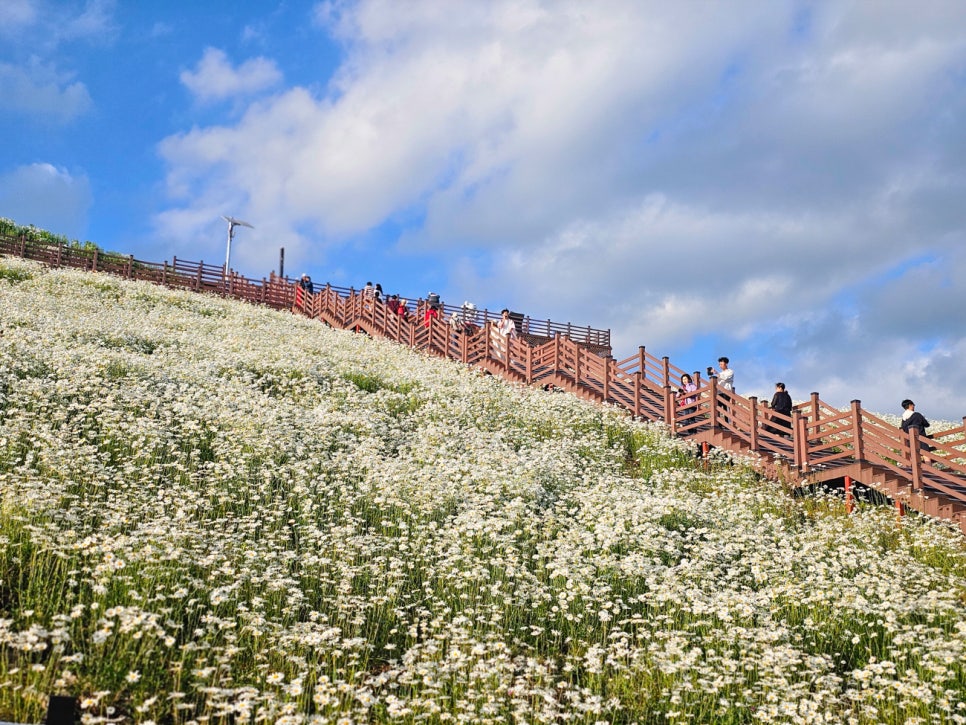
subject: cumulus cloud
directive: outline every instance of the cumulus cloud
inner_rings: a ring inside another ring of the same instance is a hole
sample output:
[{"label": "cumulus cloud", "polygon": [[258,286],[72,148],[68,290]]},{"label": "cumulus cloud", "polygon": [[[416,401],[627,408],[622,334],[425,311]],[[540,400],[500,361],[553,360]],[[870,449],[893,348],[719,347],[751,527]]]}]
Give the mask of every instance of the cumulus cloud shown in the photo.
[{"label": "cumulus cloud", "polygon": [[205,51],[194,71],[185,71],[180,74],[180,80],[196,97],[203,101],[217,101],[238,96],[250,95],[274,86],[281,81],[282,75],[273,61],[261,57],[248,60],[236,67],[232,66],[225,52],[219,49],[209,47]]},{"label": "cumulus cloud", "polygon": [[113,18],[114,0],[88,0],[81,5],[50,2],[43,0],[8,0],[0,4],[0,35],[11,62],[0,62],[0,94],[5,99],[0,113],[16,113],[26,115],[44,123],[65,124],[90,111],[93,105],[87,86],[76,78],[76,72],[62,70],[70,65],[57,55],[65,43],[75,41],[100,44],[110,42],[116,31]]},{"label": "cumulus cloud", "polygon": [[47,163],[36,163],[16,168],[0,176],[0,206],[6,215],[23,224],[31,224],[40,228],[54,230],[67,236],[79,238],[84,234],[87,224],[87,214],[92,202],[92,194],[89,181],[85,175],[74,175],[66,170]]},{"label": "cumulus cloud", "polygon": [[80,11],[75,14],[66,9],[58,10],[64,17],[60,25],[59,36],[64,39],[92,39],[97,41],[110,40],[118,30],[114,20],[115,0],[87,0]]},{"label": "cumulus cloud", "polygon": [[116,0],[87,0],[82,3],[67,3],[50,0],[5,0],[0,5],[0,36],[6,36],[13,47],[22,46],[45,55],[67,41],[108,42],[113,39],[117,31],[114,15]]},{"label": "cumulus cloud", "polygon": [[23,28],[35,22],[37,15],[36,3],[31,0],[7,0],[0,5],[0,35],[11,35],[19,31]]},{"label": "cumulus cloud", "polygon": [[85,85],[78,81],[73,81],[67,75],[59,73],[50,67],[36,66],[26,68],[0,62],[0,96],[6,99],[3,108],[8,112],[16,112],[33,116],[48,122],[66,123],[89,111],[92,106],[92,101]]},{"label": "cumulus cloud", "polygon": [[[803,389],[814,377],[839,392],[867,375],[870,351],[889,361],[891,384],[909,382],[907,360],[917,369],[941,368],[960,347],[957,327],[920,319],[896,301],[959,264],[966,214],[958,201],[966,190],[963,73],[966,63],[966,6],[952,1],[920,5],[775,2],[701,6],[610,0],[599,2],[398,3],[375,0],[317,4],[313,20],[342,43],[347,55],[323,94],[297,87],[251,104],[236,122],[170,136],[161,145],[172,203],[182,210],[231,204],[320,249],[394,221],[402,248],[430,254],[449,269],[462,294],[501,298],[519,307],[613,328],[619,345],[682,346],[702,338],[779,351],[801,371]],[[747,363],[746,380],[770,381],[782,361],[770,366]],[[945,305],[958,302],[963,286],[950,277]],[[828,377],[828,359],[839,361],[840,381]],[[232,71],[223,57],[212,56],[211,68]],[[924,330],[933,336],[930,346],[914,345]]]}]

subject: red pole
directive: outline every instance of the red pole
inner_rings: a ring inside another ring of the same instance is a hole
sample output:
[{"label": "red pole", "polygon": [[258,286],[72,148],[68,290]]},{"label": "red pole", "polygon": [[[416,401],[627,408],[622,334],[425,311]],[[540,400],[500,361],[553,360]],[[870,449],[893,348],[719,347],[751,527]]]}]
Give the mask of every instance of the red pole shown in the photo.
[{"label": "red pole", "polygon": [[845,486],[845,506],[847,514],[852,514],[854,506],[852,486],[853,482],[851,476],[846,476],[844,480]]}]

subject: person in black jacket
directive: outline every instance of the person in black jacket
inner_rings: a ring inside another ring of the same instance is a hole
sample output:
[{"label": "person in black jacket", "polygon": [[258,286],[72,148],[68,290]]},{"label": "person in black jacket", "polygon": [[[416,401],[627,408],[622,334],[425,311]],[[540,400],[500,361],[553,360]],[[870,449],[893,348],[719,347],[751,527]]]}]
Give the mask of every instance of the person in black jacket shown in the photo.
[{"label": "person in black jacket", "polygon": [[[926,430],[930,425],[927,419],[920,413],[915,411],[915,403],[909,399],[904,399],[901,404],[904,411],[902,417],[900,428],[904,433],[908,434],[911,429],[917,429],[921,438],[927,438],[928,434]],[[934,448],[923,441],[919,446],[924,450],[930,451]]]},{"label": "person in black jacket", "polygon": [[[776,390],[770,403],[770,408],[774,411],[780,413],[785,416],[791,416],[792,409],[793,405],[791,397],[787,392],[785,384],[782,382],[775,383]],[[791,421],[782,419],[773,419],[777,425],[782,427],[786,430],[780,430],[773,427],[769,427],[769,431],[780,435],[785,435],[790,433]]]}]

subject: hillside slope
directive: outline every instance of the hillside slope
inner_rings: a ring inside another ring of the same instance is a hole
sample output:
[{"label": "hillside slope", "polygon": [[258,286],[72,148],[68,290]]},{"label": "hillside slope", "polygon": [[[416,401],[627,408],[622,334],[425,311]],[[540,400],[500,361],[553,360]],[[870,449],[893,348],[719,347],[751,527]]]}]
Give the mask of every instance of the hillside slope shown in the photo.
[{"label": "hillside slope", "polygon": [[795,500],[739,463],[724,458],[705,471],[661,428],[560,395],[509,386],[452,363],[267,309],[81,272],[49,271],[28,263],[0,261],[0,719],[39,722],[48,692],[79,695],[91,722],[220,722],[237,717],[276,722],[671,722],[843,722],[966,721],[966,558],[961,537],[932,522],[911,517],[896,526],[886,510],[864,509],[847,518],[836,500]]}]

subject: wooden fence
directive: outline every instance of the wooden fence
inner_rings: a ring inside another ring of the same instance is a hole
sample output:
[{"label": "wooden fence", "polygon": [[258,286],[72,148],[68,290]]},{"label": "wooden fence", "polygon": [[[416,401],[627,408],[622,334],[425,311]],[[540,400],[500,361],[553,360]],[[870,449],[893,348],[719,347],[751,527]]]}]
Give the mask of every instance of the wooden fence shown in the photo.
[{"label": "wooden fence", "polygon": [[[685,371],[639,347],[637,353],[620,361],[611,356],[609,331],[520,317],[517,336],[504,337],[496,329],[497,312],[441,306],[439,316],[426,316],[427,302],[420,299],[402,315],[359,290],[326,285],[313,295],[274,275],[256,282],[216,266],[176,259],[161,264],[0,236],[0,253],[35,259],[52,266],[70,266],[230,297],[292,311],[337,327],[378,335],[419,350],[475,366],[519,383],[556,386],[593,401],[620,406],[639,418],[664,422],[674,434],[756,457],[763,472],[799,485],[842,479],[859,481],[891,497],[898,504],[949,520],[966,531],[966,421],[923,444],[916,431],[905,434],[863,408],[857,399],[843,412],[822,401],[816,392],[785,417],[754,397],[744,397],[719,387],[716,376],[704,381],[699,373],[692,374],[698,389],[683,396],[676,395]],[[447,322],[455,312],[463,324],[459,331]]]}]

